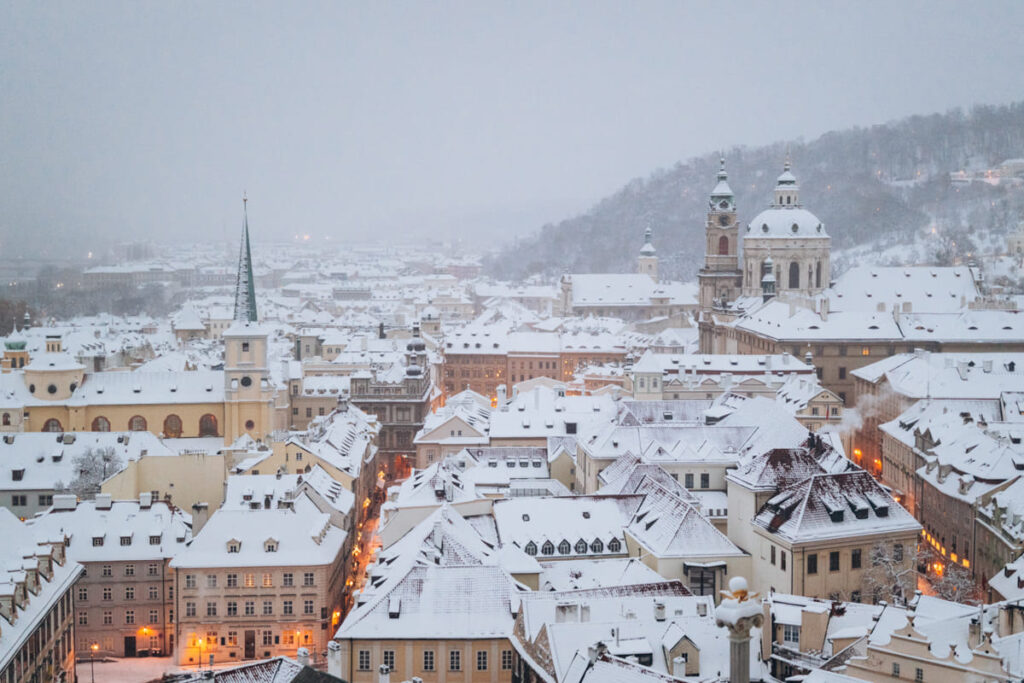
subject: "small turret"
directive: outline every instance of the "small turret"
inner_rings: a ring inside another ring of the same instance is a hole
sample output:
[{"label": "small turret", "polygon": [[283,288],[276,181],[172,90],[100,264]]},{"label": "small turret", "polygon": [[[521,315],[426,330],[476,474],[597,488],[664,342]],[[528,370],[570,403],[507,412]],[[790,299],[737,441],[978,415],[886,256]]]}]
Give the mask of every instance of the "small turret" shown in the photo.
[{"label": "small turret", "polygon": [[774,272],[773,260],[769,257],[764,260],[762,268],[763,275],[761,280],[762,300],[766,302],[775,296],[776,288],[776,278]]},{"label": "small turret", "polygon": [[656,250],[653,246],[652,241],[652,230],[649,226],[645,229],[644,238],[644,242],[638,258],[638,272],[649,275],[654,281],[658,282],[658,258],[656,254]]}]

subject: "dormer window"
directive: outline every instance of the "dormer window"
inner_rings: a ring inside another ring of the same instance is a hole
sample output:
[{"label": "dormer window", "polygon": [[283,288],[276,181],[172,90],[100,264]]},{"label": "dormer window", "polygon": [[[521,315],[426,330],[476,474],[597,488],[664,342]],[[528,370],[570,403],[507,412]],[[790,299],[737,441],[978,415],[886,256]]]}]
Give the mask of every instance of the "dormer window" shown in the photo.
[{"label": "dormer window", "polygon": [[240,541],[232,540],[227,543],[227,552],[232,554],[236,554],[240,552]]},{"label": "dormer window", "polygon": [[100,547],[104,545],[104,539],[101,535],[100,537],[92,537],[92,547]]},{"label": "dormer window", "polygon": [[527,555],[534,556],[537,554],[537,547],[535,543],[531,541],[531,542],[527,543],[524,549],[524,551]]},{"label": "dormer window", "polygon": [[121,536],[120,539],[120,545],[123,546],[130,546],[131,544],[131,536]]},{"label": "dormer window", "polygon": [[265,552],[272,553],[277,551],[278,547],[278,542],[274,539],[268,539],[264,544]]},{"label": "dormer window", "polygon": [[242,352],[249,352],[250,350],[250,343],[248,342],[242,342]]},{"label": "dormer window", "polygon": [[159,545],[161,541],[161,535],[149,535],[149,545]]}]

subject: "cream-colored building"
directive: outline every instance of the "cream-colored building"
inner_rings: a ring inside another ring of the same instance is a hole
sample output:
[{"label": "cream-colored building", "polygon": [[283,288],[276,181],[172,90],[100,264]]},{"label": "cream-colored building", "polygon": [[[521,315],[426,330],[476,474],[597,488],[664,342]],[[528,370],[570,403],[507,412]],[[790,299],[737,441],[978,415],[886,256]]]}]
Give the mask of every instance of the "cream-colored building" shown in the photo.
[{"label": "cream-colored building", "polygon": [[326,650],[330,629],[339,623],[343,604],[346,532],[332,524],[330,515],[322,512],[303,493],[288,507],[274,509],[222,510],[214,513],[187,549],[170,561],[175,576],[176,662],[181,665],[231,662],[294,654],[299,646],[316,653]]}]

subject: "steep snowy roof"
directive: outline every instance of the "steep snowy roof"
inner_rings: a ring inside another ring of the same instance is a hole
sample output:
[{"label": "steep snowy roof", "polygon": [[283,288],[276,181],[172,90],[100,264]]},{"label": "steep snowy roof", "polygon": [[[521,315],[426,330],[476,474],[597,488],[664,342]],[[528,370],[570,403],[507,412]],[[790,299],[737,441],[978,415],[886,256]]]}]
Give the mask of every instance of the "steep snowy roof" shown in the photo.
[{"label": "steep snowy roof", "polygon": [[56,496],[55,506],[26,522],[36,537],[54,540],[68,539],[67,553],[70,558],[79,562],[159,560],[172,557],[185,548],[191,537],[191,516],[159,499],[143,506],[139,500],[117,500],[105,505],[96,501],[81,501],[74,505],[74,496]]},{"label": "steep snowy roof", "polygon": [[755,518],[754,524],[793,543],[803,543],[833,538],[906,532],[917,533],[922,526],[903,508],[865,471],[858,470],[836,474],[819,474],[781,492],[769,500]]}]

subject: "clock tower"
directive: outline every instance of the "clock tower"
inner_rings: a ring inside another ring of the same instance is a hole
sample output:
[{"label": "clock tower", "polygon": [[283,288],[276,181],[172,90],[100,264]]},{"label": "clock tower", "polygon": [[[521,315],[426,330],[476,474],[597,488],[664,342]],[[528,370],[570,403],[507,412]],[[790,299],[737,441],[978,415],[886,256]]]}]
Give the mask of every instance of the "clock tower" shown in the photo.
[{"label": "clock tower", "polygon": [[720,162],[716,185],[710,194],[705,229],[705,263],[698,273],[700,324],[701,329],[700,348],[702,353],[713,353],[711,338],[712,334],[710,316],[715,309],[723,309],[738,296],[742,283],[742,273],[739,268],[739,243],[738,226],[734,194],[728,185],[724,157]]}]

